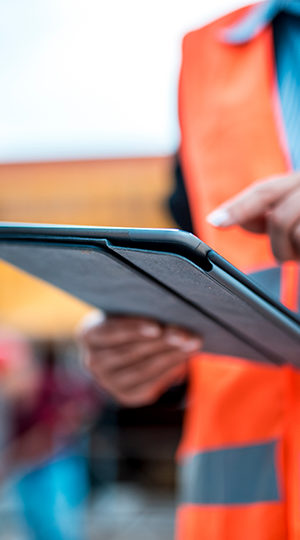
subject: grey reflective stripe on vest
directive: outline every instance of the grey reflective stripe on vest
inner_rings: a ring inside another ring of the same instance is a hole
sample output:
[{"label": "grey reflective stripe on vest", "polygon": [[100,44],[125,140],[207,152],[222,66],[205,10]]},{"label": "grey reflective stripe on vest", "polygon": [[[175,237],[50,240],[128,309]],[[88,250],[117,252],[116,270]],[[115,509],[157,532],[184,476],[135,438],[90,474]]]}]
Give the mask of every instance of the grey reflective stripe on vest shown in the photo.
[{"label": "grey reflective stripe on vest", "polygon": [[265,290],[271,296],[278,301],[280,300],[281,282],[281,268],[279,266],[250,273],[249,276],[252,280]]},{"label": "grey reflective stripe on vest", "polygon": [[279,494],[275,463],[275,456],[276,442],[271,442],[263,444],[222,449],[198,453],[183,460],[179,468],[181,494],[180,503],[208,505],[218,504],[223,505],[242,504],[273,501],[279,501]]}]

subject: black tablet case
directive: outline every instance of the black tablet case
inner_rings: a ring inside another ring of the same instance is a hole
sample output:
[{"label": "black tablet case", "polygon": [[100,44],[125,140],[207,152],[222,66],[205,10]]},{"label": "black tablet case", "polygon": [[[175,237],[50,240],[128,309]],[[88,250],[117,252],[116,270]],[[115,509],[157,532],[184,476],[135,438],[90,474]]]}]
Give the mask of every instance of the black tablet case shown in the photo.
[{"label": "black tablet case", "polygon": [[0,244],[0,257],[12,264],[56,286],[89,303],[110,313],[141,315],[157,319],[162,322],[182,326],[204,336],[204,350],[209,352],[251,359],[258,361],[279,364],[289,362],[296,366],[300,366],[300,338],[287,331],[275,320],[266,316],[265,312],[231,292],[228,288],[218,283],[206,272],[184,257],[174,254],[110,246],[104,250],[94,246],[21,242],[11,242],[3,240]]}]

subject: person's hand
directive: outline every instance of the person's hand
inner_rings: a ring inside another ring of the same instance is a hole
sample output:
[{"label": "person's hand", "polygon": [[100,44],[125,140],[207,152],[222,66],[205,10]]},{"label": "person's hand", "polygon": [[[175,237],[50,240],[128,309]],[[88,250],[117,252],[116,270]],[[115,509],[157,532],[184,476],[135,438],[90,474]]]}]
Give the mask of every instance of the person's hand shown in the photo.
[{"label": "person's hand", "polygon": [[300,172],[287,175],[269,178],[255,183],[245,190],[219,207],[207,216],[207,221],[217,227],[228,227],[234,225],[239,225],[245,229],[257,233],[267,233],[270,237],[272,249],[275,256],[279,261],[283,261],[295,259],[300,259]]},{"label": "person's hand", "polygon": [[125,406],[141,406],[149,404],[156,400],[169,386],[180,382],[186,377],[186,366],[188,358],[202,347],[202,339],[184,330],[173,327],[164,326],[151,320],[142,318],[118,316],[101,317],[100,312],[97,320],[83,323],[79,332],[79,338],[83,351],[84,363],[100,385],[109,392]]}]

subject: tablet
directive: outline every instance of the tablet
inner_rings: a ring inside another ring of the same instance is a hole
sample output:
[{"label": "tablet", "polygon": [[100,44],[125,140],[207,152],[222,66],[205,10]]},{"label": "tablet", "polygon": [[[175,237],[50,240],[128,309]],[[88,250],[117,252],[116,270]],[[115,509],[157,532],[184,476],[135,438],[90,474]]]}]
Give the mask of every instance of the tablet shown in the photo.
[{"label": "tablet", "polygon": [[287,363],[300,367],[300,321],[297,316],[268,295],[245,275],[192,234],[172,229],[137,229],[1,223],[0,228],[0,258],[25,271],[60,288],[94,306],[109,313],[149,317],[164,323],[183,327],[203,336],[204,340],[204,350],[208,352],[245,358],[261,362],[269,362],[279,365]]}]

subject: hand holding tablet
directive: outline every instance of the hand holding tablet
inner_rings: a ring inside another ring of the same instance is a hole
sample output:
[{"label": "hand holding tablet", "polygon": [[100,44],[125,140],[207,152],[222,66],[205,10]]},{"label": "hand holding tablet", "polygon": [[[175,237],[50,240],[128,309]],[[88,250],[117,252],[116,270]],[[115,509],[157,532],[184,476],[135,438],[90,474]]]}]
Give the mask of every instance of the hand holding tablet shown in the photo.
[{"label": "hand holding tablet", "polygon": [[106,318],[101,317],[83,323],[79,333],[79,338],[84,355],[84,363],[99,384],[125,406],[140,406],[147,405],[156,400],[169,386],[181,382],[186,377],[187,361],[190,356],[200,350],[202,341],[199,337],[180,329],[169,326],[164,326],[154,321],[142,318],[110,316]]}]

